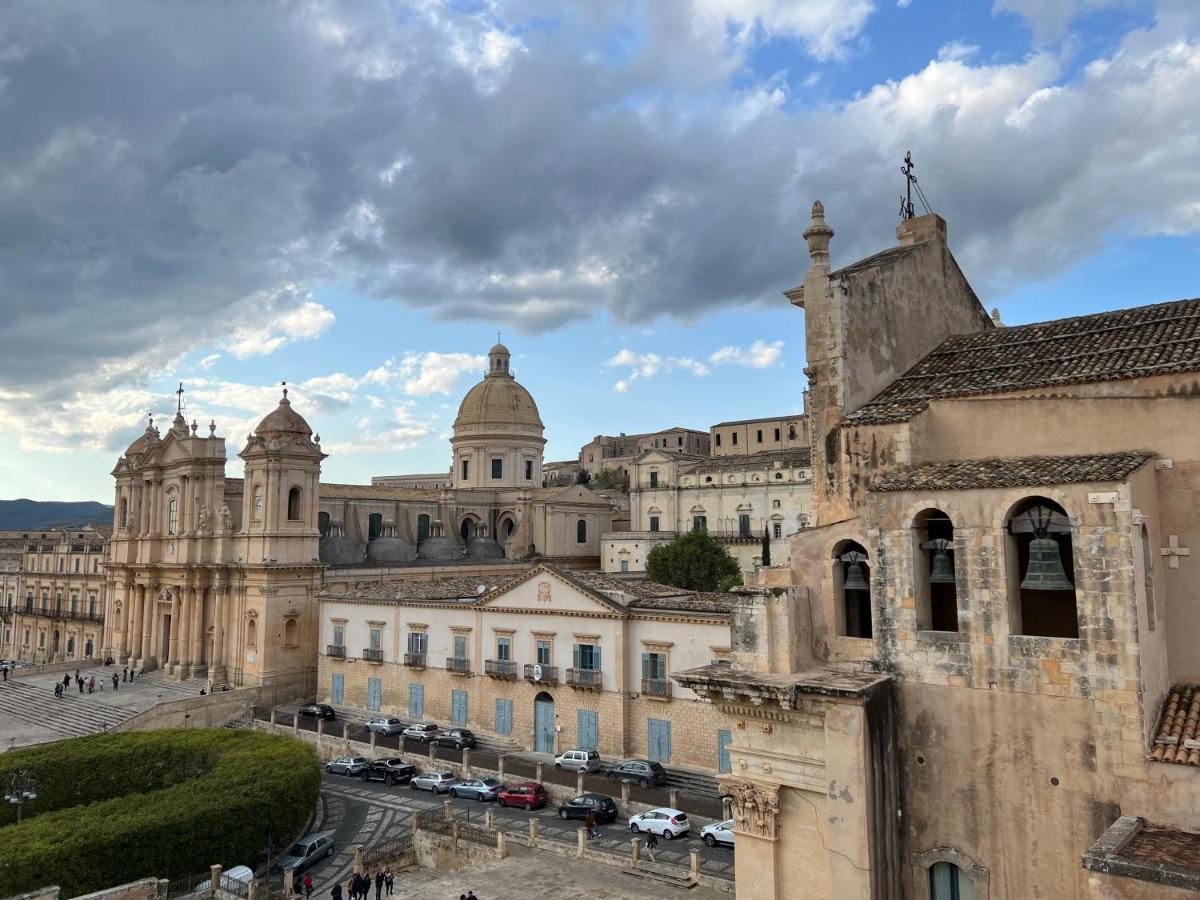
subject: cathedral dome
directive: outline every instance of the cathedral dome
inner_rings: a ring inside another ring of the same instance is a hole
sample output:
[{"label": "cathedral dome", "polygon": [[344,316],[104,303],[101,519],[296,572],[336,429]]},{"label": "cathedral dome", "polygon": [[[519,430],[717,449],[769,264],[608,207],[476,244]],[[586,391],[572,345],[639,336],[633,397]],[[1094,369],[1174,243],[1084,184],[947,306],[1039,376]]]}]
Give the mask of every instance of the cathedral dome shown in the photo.
[{"label": "cathedral dome", "polygon": [[153,421],[151,418],[143,434],[133,441],[126,450],[124,456],[131,457],[143,454],[149,449],[160,442],[160,437],[158,432],[153,425]]},{"label": "cathedral dome", "polygon": [[256,434],[263,436],[274,434],[298,434],[311,437],[312,431],[305,419],[293,410],[287,396],[286,387],[276,409],[267,415],[258,425],[256,429]]},{"label": "cathedral dome", "polygon": [[460,405],[454,425],[456,430],[464,426],[516,425],[530,426],[540,430],[544,427],[535,402],[527,389],[517,382],[509,370],[510,352],[503,344],[498,343],[489,350],[489,367],[484,379],[469,390]]}]

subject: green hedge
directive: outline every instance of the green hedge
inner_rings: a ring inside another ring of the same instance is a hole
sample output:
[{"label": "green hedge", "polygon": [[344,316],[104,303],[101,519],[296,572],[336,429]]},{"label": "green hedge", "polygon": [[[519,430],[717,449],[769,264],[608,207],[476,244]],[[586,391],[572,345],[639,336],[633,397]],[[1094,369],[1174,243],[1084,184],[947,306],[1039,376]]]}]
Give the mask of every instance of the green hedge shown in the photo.
[{"label": "green hedge", "polygon": [[38,782],[38,798],[25,806],[25,820],[18,827],[10,804],[4,804],[0,832],[0,897],[56,883],[68,897],[150,876],[174,879],[205,871],[211,864],[250,864],[271,840],[277,846],[300,830],[318,799],[321,769],[312,748],[291,739],[258,732],[216,729],[97,735],[10,752],[0,756],[0,785],[14,769],[30,770]]}]

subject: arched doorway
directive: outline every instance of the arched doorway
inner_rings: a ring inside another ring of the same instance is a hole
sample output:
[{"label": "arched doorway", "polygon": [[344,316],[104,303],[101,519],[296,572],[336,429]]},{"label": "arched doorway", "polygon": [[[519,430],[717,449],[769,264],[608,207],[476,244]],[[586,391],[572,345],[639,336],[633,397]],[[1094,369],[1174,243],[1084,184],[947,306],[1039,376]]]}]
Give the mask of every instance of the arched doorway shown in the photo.
[{"label": "arched doorway", "polygon": [[52,634],[52,654],[56,657],[58,656],[60,647],[60,633],[56,628]]},{"label": "arched doorway", "polygon": [[466,542],[477,535],[479,528],[480,520],[476,517],[472,515],[466,515],[460,523],[459,531],[461,538]]},{"label": "arched doorway", "polygon": [[383,518],[382,514],[377,513],[373,513],[368,516],[368,542],[373,541],[382,535]]},{"label": "arched doorway", "polygon": [[497,524],[497,537],[503,542],[511,538],[516,529],[516,522],[514,517],[508,514],[504,514],[499,520]]},{"label": "arched doorway", "polygon": [[534,701],[535,711],[535,752],[552,753],[556,752],[555,743],[555,705],[553,697],[548,692],[542,691],[537,694]]}]

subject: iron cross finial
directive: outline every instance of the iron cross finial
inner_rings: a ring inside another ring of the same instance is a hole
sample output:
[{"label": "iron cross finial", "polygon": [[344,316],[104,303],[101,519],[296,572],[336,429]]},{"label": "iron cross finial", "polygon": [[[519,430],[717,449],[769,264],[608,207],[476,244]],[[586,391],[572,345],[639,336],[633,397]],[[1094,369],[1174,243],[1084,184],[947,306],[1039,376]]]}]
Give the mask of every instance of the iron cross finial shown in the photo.
[{"label": "iron cross finial", "polygon": [[281,382],[282,388],[283,398],[286,399],[288,395],[287,384],[286,380]]},{"label": "iron cross finial", "polygon": [[182,400],[184,392],[183,383],[179,382],[179,387],[175,393],[177,394],[177,413],[181,413],[182,409]]},{"label": "iron cross finial", "polygon": [[906,197],[901,199],[901,220],[913,219],[915,215],[912,199],[912,189],[915,178],[913,172],[915,165],[912,159],[911,151],[907,151],[900,171],[906,176]]}]

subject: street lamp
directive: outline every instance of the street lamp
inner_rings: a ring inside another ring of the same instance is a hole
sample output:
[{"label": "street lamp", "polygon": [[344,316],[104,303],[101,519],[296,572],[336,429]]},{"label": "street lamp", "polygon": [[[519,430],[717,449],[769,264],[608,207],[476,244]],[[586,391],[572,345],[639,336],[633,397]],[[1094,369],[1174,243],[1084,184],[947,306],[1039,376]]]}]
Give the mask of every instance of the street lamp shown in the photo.
[{"label": "street lamp", "polygon": [[17,806],[17,824],[21,824],[23,805],[27,802],[37,798],[36,783],[31,773],[23,770],[18,770],[9,777],[9,782],[3,798],[9,802]]}]

